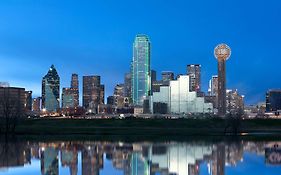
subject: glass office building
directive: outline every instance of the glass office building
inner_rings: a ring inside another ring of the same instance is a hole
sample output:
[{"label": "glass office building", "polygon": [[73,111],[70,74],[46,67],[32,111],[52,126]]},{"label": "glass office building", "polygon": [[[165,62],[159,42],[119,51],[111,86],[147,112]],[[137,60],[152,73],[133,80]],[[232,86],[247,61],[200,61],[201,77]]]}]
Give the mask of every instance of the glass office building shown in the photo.
[{"label": "glass office building", "polygon": [[54,65],[52,65],[49,70],[47,74],[43,77],[42,84],[42,108],[48,111],[49,112],[53,112],[58,111],[56,110],[60,108],[59,102],[60,100],[60,78],[58,74],[56,69],[55,69]]},{"label": "glass office building", "polygon": [[137,35],[134,42],[133,47],[133,51],[132,72],[132,96],[133,104],[136,105],[142,105],[144,100],[148,96],[150,95],[151,91],[151,83],[150,56],[150,41],[147,35]]}]

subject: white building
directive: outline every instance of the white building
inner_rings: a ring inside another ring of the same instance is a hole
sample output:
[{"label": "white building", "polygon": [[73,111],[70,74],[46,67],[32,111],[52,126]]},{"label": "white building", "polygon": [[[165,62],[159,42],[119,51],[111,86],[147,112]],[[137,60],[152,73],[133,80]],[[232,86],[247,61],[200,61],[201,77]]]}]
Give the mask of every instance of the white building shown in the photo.
[{"label": "white building", "polygon": [[170,81],[170,85],[168,86],[164,86],[160,87],[160,92],[154,92],[152,97],[151,98],[151,111],[153,111],[153,103],[155,102],[166,103],[168,107],[168,112],[171,113],[177,114],[184,113],[209,113],[213,111],[213,105],[210,103],[205,103],[204,97],[197,97],[197,93],[195,92],[190,92],[189,89],[189,76],[187,75],[180,75],[177,79],[177,80]]}]

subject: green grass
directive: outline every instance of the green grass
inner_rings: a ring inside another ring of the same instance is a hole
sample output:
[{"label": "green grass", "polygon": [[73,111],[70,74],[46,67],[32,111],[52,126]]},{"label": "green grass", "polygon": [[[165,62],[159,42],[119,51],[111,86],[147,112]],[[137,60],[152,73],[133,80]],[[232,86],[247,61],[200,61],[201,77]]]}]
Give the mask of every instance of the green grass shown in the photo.
[{"label": "green grass", "polygon": [[[69,135],[67,134],[76,135],[81,135],[112,136],[116,135],[120,136],[124,136],[128,135],[133,136],[157,136],[161,137],[170,136],[196,136],[205,135],[209,136],[224,135],[224,131],[227,121],[220,119],[180,119],[176,120],[160,119],[126,119],[122,120],[114,119],[103,119],[89,120],[83,119],[79,120],[67,119],[38,119],[34,120],[30,119],[20,120],[16,130],[16,134],[21,135]],[[281,120],[266,120],[256,119],[254,120],[245,120],[241,121],[241,126],[238,132],[254,132],[256,133],[273,132],[281,135]]]}]

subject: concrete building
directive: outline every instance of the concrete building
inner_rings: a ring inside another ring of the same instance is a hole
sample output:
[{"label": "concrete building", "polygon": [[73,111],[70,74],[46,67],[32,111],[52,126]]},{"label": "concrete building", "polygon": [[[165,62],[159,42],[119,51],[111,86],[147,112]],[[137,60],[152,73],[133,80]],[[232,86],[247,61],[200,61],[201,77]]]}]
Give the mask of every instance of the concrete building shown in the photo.
[{"label": "concrete building", "polygon": [[38,98],[33,98],[32,103],[32,111],[37,112],[39,113],[41,110],[41,106],[42,98],[40,97],[36,97]]},{"label": "concrete building", "polygon": [[242,114],[244,110],[244,96],[243,96],[239,94],[237,89],[233,90],[227,90],[226,93],[226,105],[227,113],[234,114]]},{"label": "concrete building", "polygon": [[74,107],[78,107],[79,105],[79,81],[78,74],[72,74],[71,80],[71,84],[70,88],[72,89],[73,93]]},{"label": "concrete building", "polygon": [[216,96],[217,98],[218,94],[218,77],[219,76],[216,75],[212,76],[212,78],[209,83],[209,89],[208,92],[209,90],[209,95],[212,96]]},{"label": "concrete building", "polygon": [[25,105],[25,111],[28,112],[32,111],[32,91],[25,91],[25,102],[24,107]]},{"label": "concrete building", "polygon": [[204,97],[197,97],[197,92],[190,92],[189,89],[189,76],[187,75],[180,75],[177,80],[170,81],[170,85],[168,86],[161,86],[160,88],[160,92],[155,92],[151,97],[151,111],[153,111],[153,103],[157,102],[158,103],[166,103],[168,107],[168,112],[171,113],[179,114],[186,113],[209,113],[213,111],[213,105],[210,103],[205,103]]},{"label": "concrete building", "polygon": [[107,99],[107,104],[110,105],[114,105],[114,96],[108,96]]},{"label": "concrete building", "polygon": [[69,108],[76,107],[75,104],[75,98],[76,90],[71,88],[63,88],[62,93],[62,108]]},{"label": "concrete building", "polygon": [[281,89],[277,90],[269,90],[266,94],[266,111],[269,112],[274,112],[281,111]]},{"label": "concrete building", "polygon": [[169,81],[174,80],[174,73],[171,71],[162,71],[161,74],[163,83],[167,85],[169,84]]},{"label": "concrete building", "polygon": [[100,104],[105,104],[105,86],[103,83],[100,87]]},{"label": "concrete building", "polygon": [[133,51],[132,72],[132,96],[133,104],[136,105],[143,105],[143,100],[148,96],[151,94],[151,83],[150,56],[150,41],[147,35],[137,35],[134,42],[133,47]]},{"label": "concrete building", "polygon": [[8,87],[0,87],[0,117],[20,117],[24,115],[25,113],[25,109],[26,99],[25,94],[26,92],[24,88]]},{"label": "concrete building", "polygon": [[117,108],[121,108],[125,106],[124,100],[125,98],[124,96],[125,88],[124,84],[117,84],[114,89],[114,104]]},{"label": "concrete building", "polygon": [[88,110],[93,110],[91,111],[97,112],[97,108],[98,106],[101,102],[101,85],[100,76],[83,76],[83,107]]},{"label": "concrete building", "polygon": [[132,82],[131,73],[127,73],[125,74],[124,83],[124,96],[130,98],[131,98],[132,95],[131,90],[132,86]]},{"label": "concrete building", "polygon": [[197,92],[201,92],[201,65],[197,64],[189,64],[191,65],[187,65],[187,76],[188,74],[190,78],[189,79],[190,82],[189,83],[190,87],[189,88],[190,92],[194,92],[193,91]]}]

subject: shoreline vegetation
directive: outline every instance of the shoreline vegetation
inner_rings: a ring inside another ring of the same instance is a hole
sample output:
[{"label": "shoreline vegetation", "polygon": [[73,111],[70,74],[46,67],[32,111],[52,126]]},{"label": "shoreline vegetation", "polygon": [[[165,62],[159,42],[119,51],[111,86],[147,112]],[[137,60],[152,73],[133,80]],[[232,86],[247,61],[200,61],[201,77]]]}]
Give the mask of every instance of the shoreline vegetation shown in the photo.
[{"label": "shoreline vegetation", "polygon": [[[217,118],[211,119],[179,119],[175,120],[171,119],[107,119],[69,119],[47,118],[41,118],[39,119],[22,119],[17,121],[17,125],[14,131],[13,135],[33,136],[55,135],[59,136],[68,135],[73,135],[105,137],[115,136],[124,137],[160,137],[176,137],[199,136],[272,136],[281,137],[281,120],[275,119],[248,119],[244,120],[236,119],[221,119]],[[1,134],[3,134],[4,126],[4,120],[0,120],[1,124]]]}]

